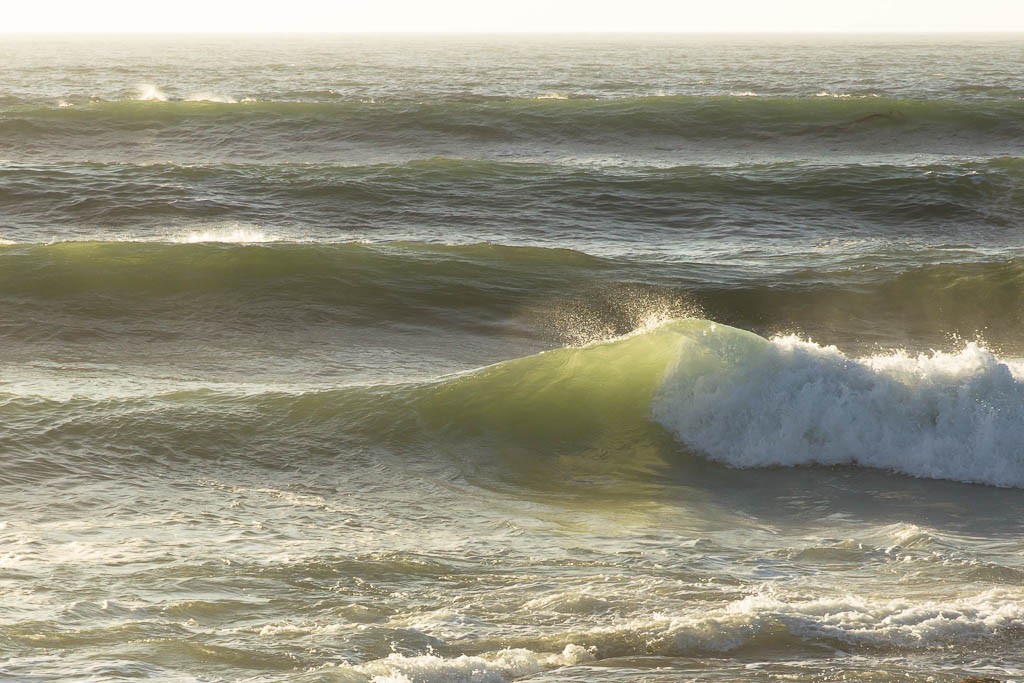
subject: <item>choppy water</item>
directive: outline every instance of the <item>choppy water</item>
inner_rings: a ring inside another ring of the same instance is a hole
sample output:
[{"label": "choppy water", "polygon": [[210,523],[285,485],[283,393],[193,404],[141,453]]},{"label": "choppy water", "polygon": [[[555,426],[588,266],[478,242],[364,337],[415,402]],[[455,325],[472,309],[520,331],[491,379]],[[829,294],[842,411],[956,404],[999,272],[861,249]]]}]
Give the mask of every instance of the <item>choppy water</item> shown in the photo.
[{"label": "choppy water", "polygon": [[969,673],[1019,679],[1024,638],[1024,218],[1024,41],[1015,37],[540,37],[6,38],[0,39],[0,600],[0,677],[5,680],[340,681],[954,681]]}]

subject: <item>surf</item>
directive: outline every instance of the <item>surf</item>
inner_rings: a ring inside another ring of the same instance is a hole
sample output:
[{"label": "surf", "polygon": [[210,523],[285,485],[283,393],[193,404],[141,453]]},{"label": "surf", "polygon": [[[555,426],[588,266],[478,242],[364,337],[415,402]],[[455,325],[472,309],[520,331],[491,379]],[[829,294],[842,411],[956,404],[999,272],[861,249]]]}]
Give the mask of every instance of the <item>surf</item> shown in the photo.
[{"label": "surf", "polygon": [[629,441],[639,437],[652,421],[672,434],[685,451],[738,468],[823,465],[868,467],[917,477],[1024,488],[1024,363],[1001,359],[977,342],[967,343],[957,352],[910,353],[899,350],[852,358],[835,348],[789,336],[770,338],[704,320],[682,320],[620,339],[576,349],[562,349],[495,366],[443,385],[425,401],[424,412],[445,425],[458,424],[470,432],[485,430],[555,450],[570,442],[599,450],[601,440]]},{"label": "surf", "polygon": [[[821,466],[853,466],[933,479],[1024,489],[1024,362],[1002,358],[975,341],[951,352],[910,353],[902,349],[858,357],[793,336],[768,338],[707,320],[689,319],[653,323],[627,336],[576,347],[564,347],[433,380],[386,385],[278,390],[271,386],[247,390],[190,384],[180,391],[165,387],[152,396],[97,397],[91,433],[102,435],[105,423],[125,443],[139,414],[151,422],[158,414],[168,421],[161,429],[171,435],[181,413],[208,426],[214,436],[269,429],[327,442],[340,438],[395,444],[431,443],[429,450],[474,463],[474,471],[555,487],[563,478],[550,479],[553,467],[622,483],[649,479],[681,459],[700,458],[743,469]],[[62,399],[6,395],[1,412],[9,423],[18,423],[44,409],[60,412],[65,401],[89,402],[81,396]],[[59,423],[49,433],[62,437]],[[82,436],[72,424],[70,438]]]}]

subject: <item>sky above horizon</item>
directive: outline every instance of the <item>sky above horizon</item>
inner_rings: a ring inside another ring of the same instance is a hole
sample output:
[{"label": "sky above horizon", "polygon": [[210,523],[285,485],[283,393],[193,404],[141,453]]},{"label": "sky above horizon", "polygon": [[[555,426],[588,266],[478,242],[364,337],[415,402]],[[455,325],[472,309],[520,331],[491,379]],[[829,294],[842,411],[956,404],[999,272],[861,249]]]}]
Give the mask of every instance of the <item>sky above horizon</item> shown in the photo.
[{"label": "sky above horizon", "polygon": [[1024,31],[1024,0],[844,0],[626,0],[313,0],[251,0],[244,2],[221,0],[178,0],[172,3],[148,3],[135,0],[52,0],[12,5],[0,15],[0,32],[393,32],[481,32],[506,31],[567,32],[614,31],[728,32],[845,31],[971,32]]}]

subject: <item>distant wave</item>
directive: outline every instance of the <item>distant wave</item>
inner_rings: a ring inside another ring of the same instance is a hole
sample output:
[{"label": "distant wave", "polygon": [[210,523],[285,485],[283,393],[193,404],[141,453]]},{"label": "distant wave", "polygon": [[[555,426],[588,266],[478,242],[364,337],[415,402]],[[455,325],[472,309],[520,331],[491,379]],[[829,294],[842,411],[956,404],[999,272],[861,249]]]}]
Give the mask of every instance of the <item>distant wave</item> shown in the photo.
[{"label": "distant wave", "polygon": [[[461,245],[419,242],[296,242],[258,224],[213,221],[137,241],[72,241],[50,244],[0,243],[0,298],[7,321],[23,320],[26,334],[43,334],[55,314],[173,323],[186,311],[190,317],[226,322],[224,307],[273,323],[280,316],[320,319],[328,311],[333,324],[416,324],[484,329],[505,323],[555,341],[579,344],[634,331],[655,312],[660,318],[697,315],[767,334],[818,331],[845,348],[902,345],[908,336],[948,350],[953,333],[972,340],[980,334],[997,346],[1019,352],[1024,325],[1017,314],[1024,302],[1024,259],[1018,256],[987,260],[975,252],[911,249],[867,253],[830,264],[827,253],[817,267],[799,262],[777,271],[751,272],[750,266],[659,260],[658,282],[643,284],[650,269],[645,259],[597,256],[574,250],[479,243]],[[257,309],[243,303],[254,297],[261,303]]]},{"label": "distant wave", "polygon": [[409,100],[275,101],[243,99],[216,93],[189,93],[177,101],[155,86],[142,86],[136,98],[120,101],[83,101],[68,109],[28,102],[0,105],[0,137],[16,133],[32,141],[54,135],[85,135],[101,125],[106,132],[134,130],[144,123],[154,128],[171,128],[187,123],[199,140],[205,135],[223,135],[227,127],[242,125],[265,136],[318,135],[328,140],[341,136],[351,140],[404,141],[403,135],[433,133],[461,140],[576,142],[629,139],[732,140],[779,144],[891,138],[907,142],[985,143],[1013,141],[1024,132],[1024,102],[1018,98],[974,102],[831,96],[785,97],[759,96],[660,96],[601,99],[541,95],[524,99],[485,98]]},{"label": "distant wave", "polygon": [[[722,225],[733,232],[756,211],[756,230],[767,222],[786,235],[815,229],[803,224],[828,212],[836,233],[906,234],[909,223],[920,227],[917,234],[933,233],[939,220],[996,230],[1024,225],[1014,199],[1024,188],[1024,160],[1014,157],[931,164],[813,164],[789,162],[708,166],[695,165],[618,167],[583,164],[491,161],[439,157],[394,164],[207,164],[63,162],[59,163],[0,163],[0,198],[8,225],[47,227],[57,219],[81,226],[150,225],[172,219],[229,219],[253,222],[300,222],[337,228],[354,222],[375,228],[400,221],[418,225],[429,219],[447,227],[467,213],[490,225],[514,215],[516,224],[542,221],[549,226],[589,224],[599,227],[615,220],[619,230],[670,231],[674,236],[682,225],[698,234]],[[525,193],[534,198],[528,205],[519,200]]]}]

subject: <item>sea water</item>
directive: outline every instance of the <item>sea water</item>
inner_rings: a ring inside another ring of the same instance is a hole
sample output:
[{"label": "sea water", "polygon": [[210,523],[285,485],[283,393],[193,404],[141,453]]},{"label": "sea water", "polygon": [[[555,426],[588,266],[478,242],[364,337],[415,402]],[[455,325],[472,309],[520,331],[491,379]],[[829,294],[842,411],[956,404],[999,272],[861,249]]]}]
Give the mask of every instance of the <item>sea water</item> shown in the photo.
[{"label": "sea water", "polygon": [[966,675],[1024,677],[1024,240],[1024,43],[1019,36],[342,36],[7,36],[0,40],[0,671],[2,680],[318,681],[955,681]]}]

